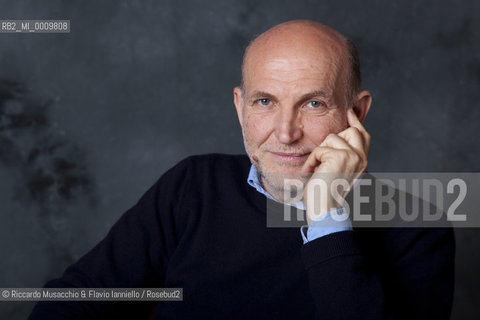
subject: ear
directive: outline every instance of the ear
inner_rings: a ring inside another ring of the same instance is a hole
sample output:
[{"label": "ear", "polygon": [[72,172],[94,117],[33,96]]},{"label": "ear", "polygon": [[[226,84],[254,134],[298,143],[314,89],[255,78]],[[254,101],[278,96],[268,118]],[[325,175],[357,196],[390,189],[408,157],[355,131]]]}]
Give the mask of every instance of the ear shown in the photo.
[{"label": "ear", "polygon": [[371,105],[372,101],[372,97],[369,91],[361,91],[361,92],[357,94],[356,102],[354,103],[353,110],[357,116],[360,122],[362,123],[364,122]]},{"label": "ear", "polygon": [[239,87],[235,87],[233,91],[234,97],[234,102],[236,109],[238,118],[241,126],[243,126],[243,102],[243,93],[241,88]]}]

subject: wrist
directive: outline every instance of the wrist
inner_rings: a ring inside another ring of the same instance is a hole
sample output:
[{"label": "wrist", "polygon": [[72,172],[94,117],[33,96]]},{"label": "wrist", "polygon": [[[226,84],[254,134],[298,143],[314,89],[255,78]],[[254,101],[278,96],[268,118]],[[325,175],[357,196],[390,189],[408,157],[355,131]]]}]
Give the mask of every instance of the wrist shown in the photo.
[{"label": "wrist", "polygon": [[323,218],[329,213],[341,209],[343,206],[336,201],[327,201],[323,202],[317,201],[306,201],[305,206],[306,204],[306,212],[307,222],[309,226],[314,220],[318,220]]}]

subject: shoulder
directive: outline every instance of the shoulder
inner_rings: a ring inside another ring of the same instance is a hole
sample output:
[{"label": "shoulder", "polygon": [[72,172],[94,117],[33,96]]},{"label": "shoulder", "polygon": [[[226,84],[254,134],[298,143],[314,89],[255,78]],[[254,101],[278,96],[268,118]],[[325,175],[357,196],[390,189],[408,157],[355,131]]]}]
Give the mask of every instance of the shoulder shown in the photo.
[{"label": "shoulder", "polygon": [[188,157],[182,160],[169,171],[182,171],[195,176],[202,176],[211,174],[214,172],[220,174],[243,174],[244,172],[248,173],[251,164],[249,158],[244,154],[237,155],[213,153],[212,154],[194,155]]},{"label": "shoulder", "polygon": [[201,188],[204,186],[209,186],[220,183],[223,185],[227,182],[234,181],[242,181],[247,179],[251,164],[247,155],[234,155],[213,153],[213,154],[193,155],[185,158],[164,173],[157,181],[156,185],[163,185],[170,189],[183,189],[188,187]]}]

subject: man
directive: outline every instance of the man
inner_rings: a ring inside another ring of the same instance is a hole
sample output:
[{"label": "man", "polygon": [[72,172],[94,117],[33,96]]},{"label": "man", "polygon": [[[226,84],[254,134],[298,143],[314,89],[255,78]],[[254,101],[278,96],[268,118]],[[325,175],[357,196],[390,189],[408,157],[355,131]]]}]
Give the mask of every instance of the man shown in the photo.
[{"label": "man", "polygon": [[[62,278],[48,282],[47,287],[182,287],[184,296],[183,302],[160,302],[154,306],[144,303],[45,302],[37,304],[30,319],[112,318],[146,318],[148,314],[157,319],[217,318],[222,319],[308,319],[316,317],[320,319],[448,319],[452,303],[454,243],[451,229],[400,229],[353,229],[350,220],[336,221],[330,216],[343,210],[341,202],[327,196],[316,210],[309,199],[315,197],[310,178],[312,173],[353,174],[349,184],[353,184],[356,174],[367,170],[370,136],[362,125],[372,101],[369,91],[360,91],[360,76],[358,58],[353,44],[331,28],[311,21],[292,21],[274,27],[255,39],[247,49],[244,57],[241,86],[234,89],[234,101],[242,129],[248,156],[211,155],[190,157],[164,174],[133,208],[126,212],[100,244],[66,271]],[[284,202],[285,180],[292,177],[306,183],[305,202],[288,204],[306,210],[308,228],[266,228],[266,199]]]}]

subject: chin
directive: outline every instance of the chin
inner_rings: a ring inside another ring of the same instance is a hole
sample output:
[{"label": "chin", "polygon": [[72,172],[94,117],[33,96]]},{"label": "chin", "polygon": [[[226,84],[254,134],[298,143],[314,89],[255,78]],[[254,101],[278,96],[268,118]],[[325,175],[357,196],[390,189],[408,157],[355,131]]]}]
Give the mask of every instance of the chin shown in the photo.
[{"label": "chin", "polygon": [[286,185],[285,182],[287,180],[296,180],[304,185],[308,181],[310,174],[301,173],[301,166],[292,166],[270,167],[260,166],[260,173],[265,181],[269,186],[277,191],[283,191]]}]

